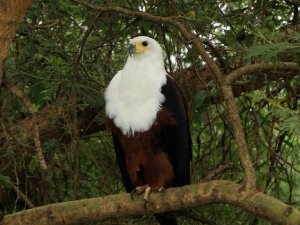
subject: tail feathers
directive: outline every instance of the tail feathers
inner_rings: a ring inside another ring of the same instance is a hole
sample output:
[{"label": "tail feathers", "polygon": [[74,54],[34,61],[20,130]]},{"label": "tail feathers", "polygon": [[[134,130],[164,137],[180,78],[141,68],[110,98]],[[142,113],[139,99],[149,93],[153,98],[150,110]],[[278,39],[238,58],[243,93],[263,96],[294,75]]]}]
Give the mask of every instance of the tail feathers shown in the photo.
[{"label": "tail feathers", "polygon": [[162,214],[156,214],[154,215],[156,219],[160,225],[177,225],[177,221],[175,216],[171,213],[164,213]]}]

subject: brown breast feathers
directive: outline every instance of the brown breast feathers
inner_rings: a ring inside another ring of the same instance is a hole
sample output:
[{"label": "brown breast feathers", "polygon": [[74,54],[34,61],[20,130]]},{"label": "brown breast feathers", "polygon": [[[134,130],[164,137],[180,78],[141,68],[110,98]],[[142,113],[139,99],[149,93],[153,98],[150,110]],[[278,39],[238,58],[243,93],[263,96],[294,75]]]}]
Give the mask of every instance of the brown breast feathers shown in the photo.
[{"label": "brown breast feathers", "polygon": [[167,187],[171,185],[174,178],[174,174],[173,167],[167,154],[165,149],[165,144],[162,135],[162,126],[167,125],[175,125],[176,122],[168,111],[163,109],[157,113],[157,117],[153,125],[148,131],[138,132],[129,137],[124,135],[119,128],[118,129],[110,118],[106,118],[106,123],[108,128],[120,143],[125,154],[126,166],[131,181],[134,187],[141,186],[148,184],[150,187],[155,188]]}]

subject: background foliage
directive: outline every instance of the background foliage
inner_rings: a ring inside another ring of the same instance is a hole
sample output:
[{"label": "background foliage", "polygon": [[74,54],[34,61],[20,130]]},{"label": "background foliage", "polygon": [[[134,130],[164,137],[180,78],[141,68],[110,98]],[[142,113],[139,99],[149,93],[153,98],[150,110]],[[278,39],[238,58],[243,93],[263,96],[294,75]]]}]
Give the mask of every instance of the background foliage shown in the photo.
[{"label": "background foliage", "polygon": [[[190,43],[186,43],[177,30],[163,24],[159,25],[139,19],[111,13],[107,14],[96,13],[74,2],[64,1],[36,0],[18,31],[5,65],[5,78],[22,89],[32,102],[36,111],[44,120],[63,131],[59,137],[50,134],[43,134],[42,144],[48,168],[46,175],[41,174],[38,161],[31,141],[23,139],[23,135],[29,132],[21,124],[29,115],[21,100],[17,98],[5,89],[0,89],[0,121],[1,125],[0,158],[0,180],[5,210],[9,213],[30,207],[29,201],[35,206],[56,202],[106,195],[124,191],[115,159],[110,134],[103,129],[104,107],[103,92],[110,79],[125,64],[128,39],[137,35],[148,35],[159,41],[165,51],[165,64],[168,72],[173,73],[187,97],[193,141],[193,151],[192,172],[193,182],[199,182],[210,173],[221,166],[227,167],[214,178],[228,179],[237,182],[242,182],[242,171],[240,166],[232,131],[228,123],[224,103],[220,97],[218,86],[214,81],[205,82],[205,86],[196,86],[202,79],[200,71],[205,68],[204,63]],[[195,33],[202,37],[207,46],[207,50],[222,67],[225,73],[247,64],[259,62],[274,62],[279,64],[283,61],[300,62],[300,43],[298,11],[299,1],[267,1],[263,0],[251,1],[193,1],[189,0],[175,1],[136,0],[116,1],[89,1],[96,4],[119,6],[162,16],[178,16],[185,17]],[[299,111],[300,81],[299,74],[258,74],[246,75],[235,83],[239,88],[237,101],[248,144],[258,177],[258,188],[262,191],[300,209],[300,162],[299,158],[300,136],[300,118]],[[237,208],[226,205],[213,205],[209,207],[195,209],[187,215],[180,215],[181,224],[271,224]],[[78,124],[87,109],[97,111],[91,120],[99,125],[97,132],[86,132],[91,123],[78,129]],[[108,224],[155,224],[152,217],[131,218],[104,222]],[[63,111],[63,118],[50,114],[42,114],[43,110],[50,108],[55,111]],[[188,79],[186,73],[180,72],[187,68],[193,68],[193,79]],[[189,94],[186,90],[193,90]],[[21,196],[20,191],[26,196]]]}]

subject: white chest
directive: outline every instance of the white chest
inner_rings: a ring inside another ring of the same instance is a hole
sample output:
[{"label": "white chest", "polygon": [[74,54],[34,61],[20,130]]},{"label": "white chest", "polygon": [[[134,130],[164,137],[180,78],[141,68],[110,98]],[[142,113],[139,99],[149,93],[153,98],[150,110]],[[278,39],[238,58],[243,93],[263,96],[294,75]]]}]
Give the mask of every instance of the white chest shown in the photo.
[{"label": "white chest", "polygon": [[162,104],[165,100],[164,96],[161,92],[161,88],[166,82],[166,73],[163,69],[157,70],[158,67],[147,65],[143,65],[140,63],[136,66],[132,65],[129,69],[125,67],[123,70],[118,72],[111,81],[105,93],[106,106],[105,107],[107,116],[112,119],[117,127],[126,135],[130,135],[136,132],[140,132],[148,130],[155,121],[157,113],[160,109]]}]

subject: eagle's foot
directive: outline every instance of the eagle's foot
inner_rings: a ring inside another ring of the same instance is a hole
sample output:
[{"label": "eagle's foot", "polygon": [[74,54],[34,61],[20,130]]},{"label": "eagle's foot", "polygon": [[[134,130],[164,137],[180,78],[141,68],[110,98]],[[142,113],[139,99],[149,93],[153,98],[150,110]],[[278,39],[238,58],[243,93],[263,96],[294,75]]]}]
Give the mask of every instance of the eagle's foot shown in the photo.
[{"label": "eagle's foot", "polygon": [[134,194],[140,194],[146,191],[146,190],[149,186],[148,183],[147,185],[141,186],[136,187],[132,190],[130,195],[132,200],[133,200],[133,199]]},{"label": "eagle's foot", "polygon": [[147,209],[147,205],[149,201],[150,197],[150,193],[152,189],[149,185],[148,187],[146,187],[143,199],[144,199],[144,209]]},{"label": "eagle's foot", "polygon": [[149,203],[150,195],[151,191],[155,191],[160,192],[164,191],[165,189],[164,187],[154,188],[150,187],[147,183],[147,185],[141,186],[139,186],[133,189],[131,193],[131,198],[133,201],[133,195],[135,194],[139,194],[144,193],[144,198],[143,196],[144,202],[144,208],[147,209],[147,204]]},{"label": "eagle's foot", "polygon": [[164,187],[160,187],[158,190],[158,192],[162,192],[166,190],[166,188]]},{"label": "eagle's foot", "polygon": [[133,196],[137,191],[135,187],[131,192],[130,195],[132,201],[133,199],[134,201]]},{"label": "eagle's foot", "polygon": [[147,209],[147,204],[149,203],[150,195],[151,191],[162,192],[166,190],[164,187],[158,187],[160,188],[156,187],[153,188],[149,186],[147,187],[146,187],[144,195],[144,209]]}]

